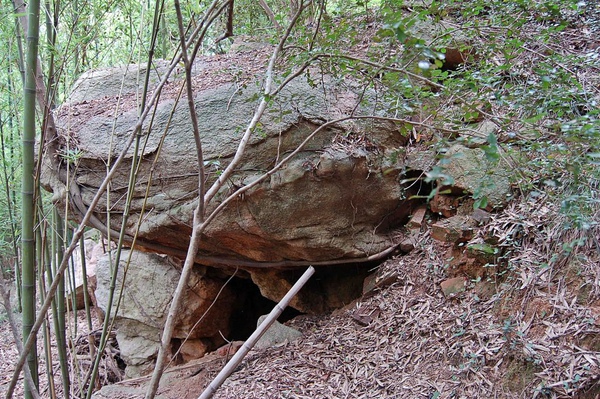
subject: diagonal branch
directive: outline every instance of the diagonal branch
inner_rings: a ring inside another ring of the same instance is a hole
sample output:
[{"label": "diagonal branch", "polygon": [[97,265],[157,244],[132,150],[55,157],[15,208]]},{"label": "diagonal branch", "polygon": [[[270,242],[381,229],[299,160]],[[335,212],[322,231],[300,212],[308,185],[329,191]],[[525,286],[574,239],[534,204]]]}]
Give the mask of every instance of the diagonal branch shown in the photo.
[{"label": "diagonal branch", "polygon": [[[300,8],[273,53],[266,72],[264,94],[256,111],[240,142],[234,158],[206,195],[203,195],[203,186],[201,186],[198,199],[198,204],[194,210],[192,234],[180,278],[171,303],[161,338],[161,344],[157,358],[157,362],[145,398],[151,399],[155,397],[165,365],[176,318],[187,282],[197,256],[201,234],[207,225],[204,220],[204,207],[214,196],[218,190],[237,167],[241,160],[254,129],[264,113],[271,96],[271,90],[275,63],[295,23],[304,8]],[[191,79],[191,66],[187,57],[187,50],[183,44],[182,56],[186,65],[186,78],[188,85],[188,102],[191,114],[195,116]],[[201,185],[205,179],[203,165],[200,138],[195,124],[194,129],[199,162],[201,166],[199,178]],[[178,0],[174,0],[179,23],[180,39],[184,43],[181,14]]]}]

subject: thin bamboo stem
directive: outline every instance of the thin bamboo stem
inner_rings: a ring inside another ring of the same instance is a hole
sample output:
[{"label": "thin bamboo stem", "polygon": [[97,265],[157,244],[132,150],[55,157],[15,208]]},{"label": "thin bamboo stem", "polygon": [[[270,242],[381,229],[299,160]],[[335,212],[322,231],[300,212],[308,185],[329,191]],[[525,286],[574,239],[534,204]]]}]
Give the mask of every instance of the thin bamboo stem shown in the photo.
[{"label": "thin bamboo stem", "polygon": [[[48,253],[45,246],[46,245],[45,234],[48,229],[46,220],[42,220],[39,224],[39,228],[36,231],[36,248],[37,264],[39,265],[38,286],[40,300],[43,301],[46,295],[44,273],[44,267],[50,263],[44,260]],[[49,323],[45,321],[42,327],[44,347],[43,351],[45,360],[46,375],[48,384],[48,390],[51,398],[56,398],[56,386],[54,378],[54,371],[53,369],[51,336]]]},{"label": "thin bamboo stem", "polygon": [[[57,312],[55,316],[56,324],[56,343],[58,352],[63,388],[64,392],[69,392],[70,388],[69,370],[67,358],[66,339],[66,298],[65,279],[61,279],[58,287],[57,294],[55,298],[57,305]],[[56,270],[63,260],[64,252],[64,225],[56,207],[53,207],[52,212],[53,237],[52,241],[53,254],[52,252],[53,266],[53,278],[56,278]]]},{"label": "thin bamboo stem", "polygon": [[[2,302],[5,309],[10,327],[19,353],[23,354],[23,346],[20,339],[16,322],[13,315],[10,302],[10,297],[6,288],[6,282],[2,273],[0,273],[0,295],[2,298]],[[41,399],[32,375],[27,363],[24,368],[25,379],[32,388],[30,392],[32,397],[35,399]]]},{"label": "thin bamboo stem", "polygon": [[81,262],[82,272],[82,281],[84,297],[84,305],[88,329],[88,333],[92,331],[93,328],[89,303],[90,301],[88,289],[87,272],[86,252],[85,247],[85,241],[83,235],[79,241]]}]

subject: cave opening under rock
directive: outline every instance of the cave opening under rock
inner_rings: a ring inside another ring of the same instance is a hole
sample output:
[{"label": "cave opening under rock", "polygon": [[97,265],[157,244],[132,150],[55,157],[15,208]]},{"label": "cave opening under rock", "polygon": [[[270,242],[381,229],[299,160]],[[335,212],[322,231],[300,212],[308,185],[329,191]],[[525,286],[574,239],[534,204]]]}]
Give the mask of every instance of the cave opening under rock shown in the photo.
[{"label": "cave opening under rock", "polygon": [[[255,331],[259,317],[268,314],[276,306],[276,302],[262,296],[258,287],[250,279],[234,277],[230,283],[233,289],[238,295],[238,301],[233,311],[229,316],[230,326],[230,334],[226,338],[230,341],[240,341],[245,340]],[[290,320],[303,313],[293,308],[287,307],[278,319],[282,323]]]},{"label": "cave opening under rock", "polygon": [[[364,279],[384,260],[379,261],[331,266],[317,266],[315,273],[278,319],[279,323],[284,323],[298,316],[308,314],[315,315],[326,314],[350,304],[362,295]],[[236,294],[237,303],[230,315],[222,315],[229,318],[230,334],[226,337],[228,341],[245,340],[255,331],[259,317],[268,314],[278,303],[271,298],[284,295],[288,287],[294,284],[304,272],[306,268],[299,268],[290,270],[255,272],[253,279],[234,277],[229,283]],[[269,287],[277,287],[279,291],[261,292],[261,288],[252,280],[261,282],[270,281]],[[256,273],[261,274],[261,277],[256,277]]]}]

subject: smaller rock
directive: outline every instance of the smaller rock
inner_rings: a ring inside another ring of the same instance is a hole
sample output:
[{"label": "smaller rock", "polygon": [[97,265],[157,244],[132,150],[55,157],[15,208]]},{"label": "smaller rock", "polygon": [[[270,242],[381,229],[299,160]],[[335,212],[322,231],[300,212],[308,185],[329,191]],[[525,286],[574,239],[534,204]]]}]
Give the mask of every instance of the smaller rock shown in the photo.
[{"label": "smaller rock", "polygon": [[[491,134],[497,134],[499,129],[495,123],[491,121],[483,121],[479,120],[478,122],[481,122],[477,128],[473,131],[469,132],[469,136],[465,137],[464,143],[466,147],[473,149],[474,148],[482,147],[488,143],[488,136]],[[479,115],[480,119],[483,115]]]},{"label": "smaller rock", "polygon": [[443,281],[440,285],[441,289],[445,297],[448,298],[454,297],[458,294],[465,291],[467,282],[466,278],[462,277],[456,277]]},{"label": "smaller rock", "polygon": [[407,253],[411,252],[415,247],[416,241],[415,243],[414,237],[410,236],[406,238],[400,243],[399,248],[402,252]]},{"label": "smaller rock", "polygon": [[382,273],[380,268],[378,271],[371,274],[365,278],[363,285],[363,297],[368,296],[374,294],[376,290],[385,288],[395,283],[398,279],[398,275],[394,273]]},{"label": "smaller rock", "polygon": [[432,169],[435,164],[437,159],[437,155],[435,151],[429,150],[424,150],[416,147],[408,146],[406,149],[406,167],[413,170],[427,171]]},{"label": "smaller rock", "polygon": [[133,378],[150,373],[154,368],[154,362],[160,346],[161,330],[144,324],[134,320],[124,319],[119,322],[116,338],[119,346],[121,358],[126,364],[125,374],[127,378]]},{"label": "smaller rock", "polygon": [[424,221],[425,216],[427,211],[427,206],[425,205],[420,205],[420,206],[416,208],[416,210],[412,213],[410,221],[408,222],[406,226],[410,229],[420,229]]},{"label": "smaller rock", "polygon": [[[72,260],[73,265],[70,271],[68,280],[66,280],[65,287],[69,309],[71,308],[73,303],[70,296],[74,286],[75,291],[75,310],[80,310],[85,308],[85,304],[83,268],[83,263],[81,257],[81,251],[78,245],[73,253]],[[88,287],[88,303],[94,304],[93,291],[90,296],[90,287],[95,287],[96,282],[95,271],[97,259],[92,255],[98,251],[97,247],[103,248],[101,244],[96,244],[91,238],[84,241],[86,272],[86,283]]]},{"label": "smaller rock", "polygon": [[265,49],[269,47],[269,43],[258,42],[250,36],[244,35],[237,35],[234,40],[229,50],[230,53],[235,53],[256,52]]},{"label": "smaller rock", "polygon": [[377,318],[378,318],[381,313],[381,309],[377,306],[370,306],[360,307],[355,309],[351,314],[351,316],[356,322],[362,326],[367,326]]},{"label": "smaller rock", "polygon": [[454,217],[439,221],[432,225],[431,233],[431,237],[436,240],[447,243],[452,243],[456,244],[469,241],[474,235],[474,228],[469,224],[469,220],[467,217],[459,216],[452,216]]},{"label": "smaller rock", "polygon": [[179,350],[179,352],[182,357],[184,362],[188,362],[202,357],[208,352],[210,346],[205,340],[201,339],[189,339],[182,344]]},{"label": "smaller rock", "polygon": [[[290,342],[302,336],[302,333],[297,330],[282,324],[277,321],[275,321],[264,334],[256,344],[254,348],[263,349],[275,346],[286,342]],[[260,317],[257,323],[257,326],[263,322],[267,316],[266,315]]]},{"label": "smaller rock", "polygon": [[234,354],[243,346],[244,342],[245,341],[234,341],[232,342],[222,346],[215,351],[216,355],[222,357],[230,357]]},{"label": "smaller rock", "polygon": [[449,148],[446,152],[443,159],[439,161],[439,166],[443,168],[445,174],[453,177],[454,181],[451,187],[442,187],[442,189],[450,188],[453,194],[458,195],[459,192],[464,193],[473,193],[477,192],[479,196],[488,198],[488,209],[497,208],[501,208],[505,206],[512,196],[510,180],[511,167],[502,160],[496,162],[489,159],[484,150],[480,148],[471,149],[458,144]]},{"label": "smaller rock", "polygon": [[490,274],[491,270],[483,264],[475,259],[467,257],[465,249],[456,256],[450,261],[450,267],[449,272],[453,273],[454,275],[459,274],[465,275],[473,279],[480,279]]},{"label": "smaller rock", "polygon": [[485,301],[490,299],[495,294],[496,290],[496,285],[492,282],[482,280],[476,283],[474,287],[474,294],[480,299]]},{"label": "smaller rock", "polygon": [[491,219],[492,214],[491,213],[479,208],[475,209],[471,215],[471,219],[475,221],[478,225],[480,225],[488,223]]},{"label": "smaller rock", "polygon": [[458,206],[456,215],[463,216],[470,216],[473,212],[475,200],[474,199],[469,197],[470,198],[462,198],[459,206]]}]

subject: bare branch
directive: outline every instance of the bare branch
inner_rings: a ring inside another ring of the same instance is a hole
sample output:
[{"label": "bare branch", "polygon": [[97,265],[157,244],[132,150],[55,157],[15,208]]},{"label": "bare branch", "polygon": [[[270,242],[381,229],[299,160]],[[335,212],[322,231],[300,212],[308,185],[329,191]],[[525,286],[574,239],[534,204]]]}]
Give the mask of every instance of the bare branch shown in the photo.
[{"label": "bare branch", "polygon": [[263,9],[271,22],[278,32],[282,29],[281,25],[278,23],[272,10],[265,1],[266,0],[258,0],[259,4]]},{"label": "bare branch", "polygon": [[[6,282],[2,271],[0,271],[0,293],[7,316],[10,328],[19,354],[23,354],[23,347],[16,322],[12,313],[9,293],[6,288]],[[40,399],[40,395],[35,384],[28,364],[26,362],[24,370],[25,378],[31,391],[32,396],[36,399]]]},{"label": "bare branch", "polygon": [[[161,345],[157,356],[157,360],[145,398],[150,399],[155,397],[165,365],[175,325],[175,321],[179,308],[194,262],[194,258],[198,252],[200,237],[198,226],[203,226],[206,203],[204,199],[205,183],[205,172],[202,148],[194,99],[192,83],[192,61],[188,56],[188,49],[185,39],[185,34],[183,26],[183,17],[181,12],[179,0],[174,0],[176,10],[181,44],[181,52],[185,67],[185,77],[188,103],[195,141],[198,169],[198,203],[194,211],[192,233],[188,250],[180,278],[171,303],[161,338]],[[194,55],[199,48],[204,36],[200,34]],[[222,7],[213,17],[211,21],[224,9]],[[233,0],[229,0],[229,4],[233,6]],[[202,32],[206,32],[207,25]]]}]

